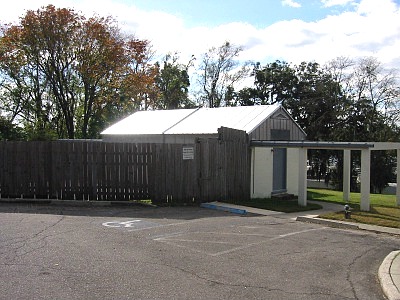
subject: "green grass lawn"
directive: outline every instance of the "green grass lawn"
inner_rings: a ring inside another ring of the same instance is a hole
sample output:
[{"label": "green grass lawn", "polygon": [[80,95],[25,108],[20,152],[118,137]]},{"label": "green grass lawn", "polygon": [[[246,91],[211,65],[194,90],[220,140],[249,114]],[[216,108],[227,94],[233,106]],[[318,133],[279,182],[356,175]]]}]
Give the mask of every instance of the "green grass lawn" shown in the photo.
[{"label": "green grass lawn", "polygon": [[308,203],[306,207],[298,205],[298,199],[288,200],[281,200],[265,198],[261,198],[259,199],[251,199],[245,202],[240,203],[241,205],[263,209],[283,212],[288,213],[293,212],[297,212],[313,210],[321,209],[322,207],[321,205],[310,203]]},{"label": "green grass lawn", "polygon": [[[309,200],[314,200],[323,201],[341,204],[347,204],[343,199],[343,192],[323,189],[310,189],[309,187],[307,196]],[[396,196],[394,195],[370,194],[370,204],[375,205],[391,207],[396,207]],[[351,205],[359,206],[361,197],[360,193],[350,193],[350,199],[348,203]]]},{"label": "green grass lawn", "polygon": [[340,204],[344,205],[348,203],[352,209],[351,219],[345,219],[343,211],[326,214],[319,216],[322,218],[345,221],[356,222],[367,224],[383,226],[396,228],[400,228],[400,207],[396,206],[396,196],[392,195],[370,194],[370,202],[371,208],[369,212],[360,211],[360,193],[351,193],[349,202],[343,201],[343,192],[329,190],[317,189],[308,189],[308,199],[311,200],[323,201]]}]

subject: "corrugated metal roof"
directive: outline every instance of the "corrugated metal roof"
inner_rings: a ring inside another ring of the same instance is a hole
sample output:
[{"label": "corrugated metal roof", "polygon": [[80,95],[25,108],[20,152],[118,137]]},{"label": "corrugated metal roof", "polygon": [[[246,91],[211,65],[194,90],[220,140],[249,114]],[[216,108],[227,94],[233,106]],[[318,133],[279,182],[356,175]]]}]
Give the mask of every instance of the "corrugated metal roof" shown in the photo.
[{"label": "corrugated metal roof", "polygon": [[102,132],[105,135],[135,135],[158,134],[216,134],[221,126],[246,131],[248,134],[258,127],[262,122],[273,114],[281,105],[260,105],[258,106],[224,107],[218,108],[183,109],[171,110],[145,111],[139,111],[113,125]]}]

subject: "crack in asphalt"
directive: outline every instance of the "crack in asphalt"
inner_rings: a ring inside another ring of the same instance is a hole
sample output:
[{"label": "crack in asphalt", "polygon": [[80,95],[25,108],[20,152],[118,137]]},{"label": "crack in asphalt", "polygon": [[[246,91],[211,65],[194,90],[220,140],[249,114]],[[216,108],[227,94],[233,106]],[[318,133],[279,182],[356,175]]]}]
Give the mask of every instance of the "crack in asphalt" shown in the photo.
[{"label": "crack in asphalt", "polygon": [[[270,292],[280,292],[285,294],[294,295],[300,295],[313,296],[317,295],[332,296],[339,296],[343,299],[354,299],[343,295],[334,293],[310,292],[308,293],[304,292],[300,292],[288,291],[278,288],[273,288],[265,286],[254,285],[250,284],[237,284],[225,282],[209,278],[179,267],[177,266],[173,266],[166,264],[160,264],[169,268],[181,271],[194,277],[207,282],[214,285],[220,285],[225,286],[242,288],[246,289],[248,288],[259,289],[264,290]],[[146,262],[149,264],[160,265],[152,262]]]},{"label": "crack in asphalt", "polygon": [[360,259],[369,253],[377,249],[377,247],[373,248],[371,248],[365,251],[357,256],[354,257],[348,265],[346,269],[346,280],[349,284],[351,288],[351,290],[353,294],[355,299],[359,300],[360,298],[358,297],[356,289],[352,280],[350,277],[351,277],[351,272],[352,268],[357,262]]},{"label": "crack in asphalt", "polygon": [[[4,251],[1,252],[0,255],[5,255],[9,254],[9,256],[5,258],[13,262],[17,258],[21,257],[38,250],[44,248],[48,243],[44,240],[52,235],[47,235],[40,237],[43,233],[56,226],[63,221],[65,216],[61,216],[56,222],[47,226],[41,230],[30,236],[24,237],[20,237],[18,241],[12,242],[7,245],[3,245],[2,248],[5,246]],[[27,248],[24,252],[24,248]],[[36,247],[34,246],[36,243]]]}]

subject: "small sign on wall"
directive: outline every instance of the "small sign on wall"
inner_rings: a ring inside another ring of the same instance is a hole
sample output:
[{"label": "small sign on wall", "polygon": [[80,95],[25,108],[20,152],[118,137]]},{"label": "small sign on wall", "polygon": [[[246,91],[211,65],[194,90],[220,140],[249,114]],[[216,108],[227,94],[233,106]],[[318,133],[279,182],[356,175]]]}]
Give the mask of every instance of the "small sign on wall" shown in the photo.
[{"label": "small sign on wall", "polygon": [[194,158],[194,147],[190,147],[184,146],[183,149],[182,154],[183,152],[183,160],[193,160]]}]

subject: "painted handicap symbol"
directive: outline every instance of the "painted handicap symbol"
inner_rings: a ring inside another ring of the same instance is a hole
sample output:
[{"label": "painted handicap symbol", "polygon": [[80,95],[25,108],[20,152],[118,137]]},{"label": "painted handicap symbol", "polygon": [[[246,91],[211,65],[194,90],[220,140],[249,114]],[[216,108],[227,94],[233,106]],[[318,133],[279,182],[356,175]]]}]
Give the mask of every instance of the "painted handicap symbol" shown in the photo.
[{"label": "painted handicap symbol", "polygon": [[115,221],[106,222],[102,223],[103,226],[117,228],[129,228],[133,227],[139,222],[141,222],[141,220],[131,220],[129,221],[125,221],[121,222]]}]

